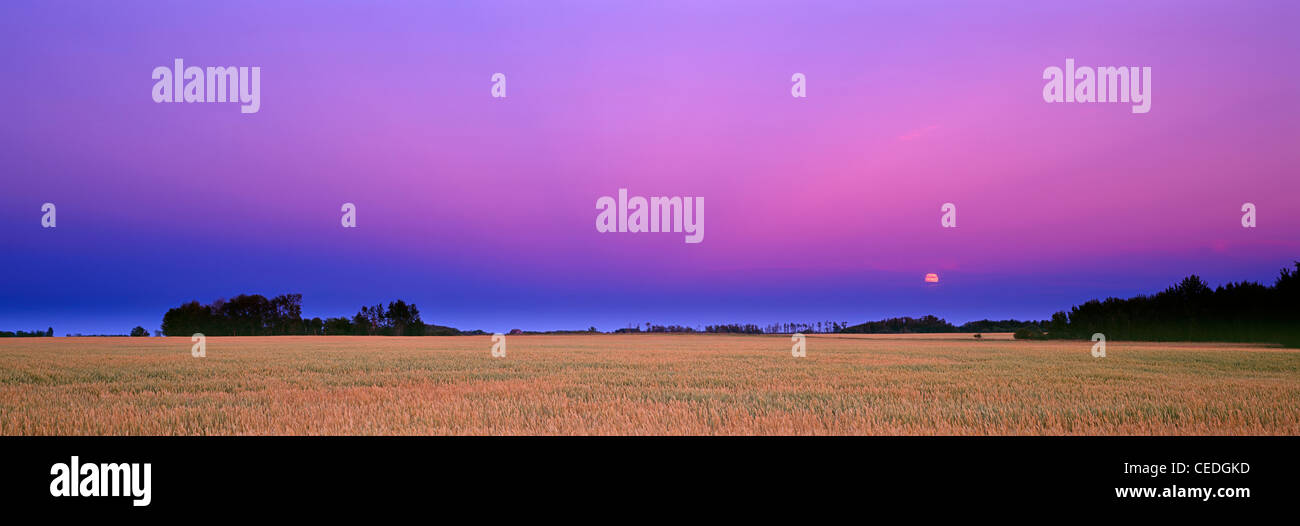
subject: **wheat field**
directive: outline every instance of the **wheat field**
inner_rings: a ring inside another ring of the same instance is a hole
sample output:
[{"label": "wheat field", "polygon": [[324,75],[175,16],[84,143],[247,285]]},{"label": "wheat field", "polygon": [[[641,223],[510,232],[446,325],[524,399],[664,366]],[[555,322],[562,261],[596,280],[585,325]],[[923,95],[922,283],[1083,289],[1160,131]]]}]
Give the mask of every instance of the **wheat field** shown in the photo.
[{"label": "wheat field", "polygon": [[189,338],[16,338],[0,340],[0,435],[129,435],[470,434],[725,435],[778,434],[925,435],[1300,434],[1300,351],[1255,345],[1109,342],[1106,358],[1093,358],[1087,341],[1012,341],[1005,335],[922,337],[808,335],[806,358],[792,358],[790,336],[694,335],[559,335],[509,336],[506,358],[490,356],[491,337],[208,337],[205,358],[191,357]]}]

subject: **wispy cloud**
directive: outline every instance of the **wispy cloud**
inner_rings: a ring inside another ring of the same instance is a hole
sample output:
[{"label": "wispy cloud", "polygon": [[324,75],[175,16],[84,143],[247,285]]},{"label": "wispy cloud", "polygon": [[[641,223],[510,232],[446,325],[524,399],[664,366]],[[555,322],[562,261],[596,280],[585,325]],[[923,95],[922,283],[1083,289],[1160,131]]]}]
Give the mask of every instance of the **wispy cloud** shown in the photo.
[{"label": "wispy cloud", "polygon": [[934,131],[942,127],[939,125],[930,125],[923,128],[917,129],[899,137],[899,140],[904,141],[910,141],[929,134]]}]

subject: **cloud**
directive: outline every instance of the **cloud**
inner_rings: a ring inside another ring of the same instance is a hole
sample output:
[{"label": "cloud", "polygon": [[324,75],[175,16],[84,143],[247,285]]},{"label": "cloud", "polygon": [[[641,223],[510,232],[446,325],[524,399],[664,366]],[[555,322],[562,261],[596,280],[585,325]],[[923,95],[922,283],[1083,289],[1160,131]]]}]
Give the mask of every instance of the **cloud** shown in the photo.
[{"label": "cloud", "polygon": [[939,125],[931,125],[910,132],[899,137],[899,141],[910,141],[921,137],[942,127]]}]

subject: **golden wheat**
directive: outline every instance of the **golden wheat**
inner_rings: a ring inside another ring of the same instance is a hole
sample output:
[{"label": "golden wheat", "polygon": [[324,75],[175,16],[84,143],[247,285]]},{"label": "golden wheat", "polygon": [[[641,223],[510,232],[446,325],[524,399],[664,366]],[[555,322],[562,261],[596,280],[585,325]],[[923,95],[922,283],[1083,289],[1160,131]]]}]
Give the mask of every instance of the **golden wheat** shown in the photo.
[{"label": "golden wheat", "polygon": [[987,335],[985,340],[809,335],[807,358],[791,358],[789,336],[693,335],[568,335],[560,336],[510,336],[507,358],[491,358],[489,336],[427,338],[323,337],[208,338],[206,359],[191,357],[189,338],[41,338],[0,340],[0,435],[456,434],[1088,434],[1300,434],[1300,351],[1247,345],[1109,342],[1107,358],[1092,358],[1090,342],[1007,342],[1004,335]]}]

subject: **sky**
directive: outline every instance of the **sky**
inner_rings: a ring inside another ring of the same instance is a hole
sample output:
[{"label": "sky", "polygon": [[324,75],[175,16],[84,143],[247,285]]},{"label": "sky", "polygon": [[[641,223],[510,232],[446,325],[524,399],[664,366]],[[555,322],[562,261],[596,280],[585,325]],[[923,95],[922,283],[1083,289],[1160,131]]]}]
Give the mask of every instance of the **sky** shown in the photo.
[{"label": "sky", "polygon": [[[0,94],[6,102],[0,139],[0,330],[55,329],[55,333],[122,334],[137,325],[157,330],[168,307],[244,294],[301,293],[306,316],[351,316],[362,306],[400,298],[418,305],[426,322],[491,331],[628,327],[632,325],[860,321],[933,313],[955,323],[986,318],[1042,319],[1089,299],[1157,292],[1193,273],[1215,285],[1240,279],[1268,283],[1300,256],[1300,96],[1299,4],[1292,2],[1101,2],[1084,9],[1058,2],[383,2],[16,2],[0,5]],[[235,103],[154,103],[151,71],[178,58],[194,66],[261,67],[261,111],[243,115]],[[689,245],[679,233],[598,233],[595,201],[622,188],[631,195],[705,197],[705,239]],[[1078,65],[1152,67],[1151,111],[1135,115],[1128,103],[1046,103],[1043,69]],[[341,227],[341,204],[355,203],[357,228]],[[943,203],[957,205],[957,228],[940,225]],[[491,97],[493,73],[506,74],[507,97]],[[805,74],[807,98],[791,97],[792,74]],[[57,227],[43,229],[41,206],[57,205]],[[1241,227],[1241,206],[1257,206],[1257,227]]]}]

